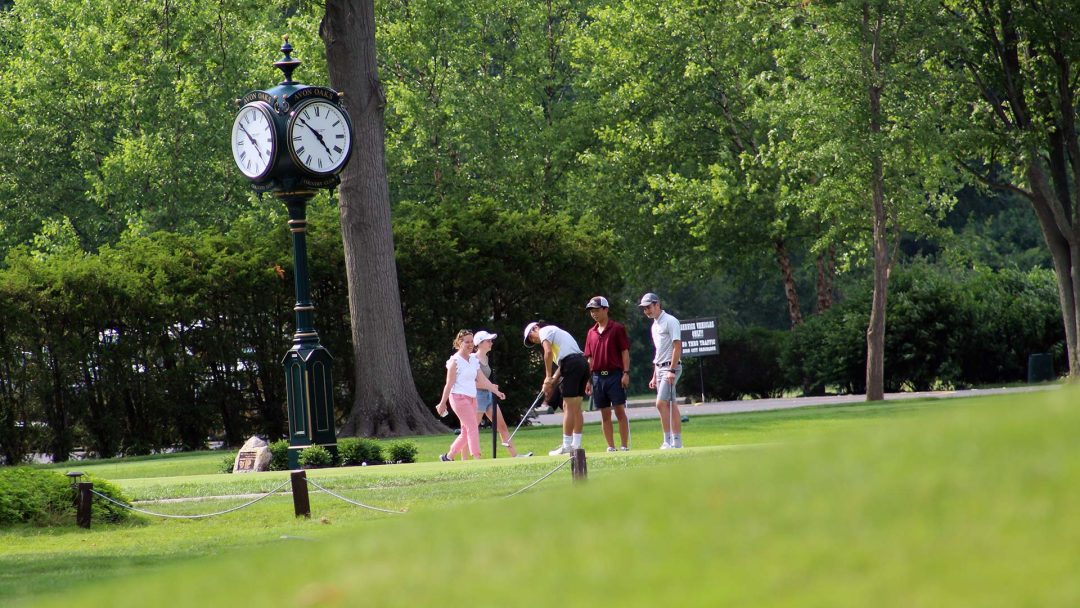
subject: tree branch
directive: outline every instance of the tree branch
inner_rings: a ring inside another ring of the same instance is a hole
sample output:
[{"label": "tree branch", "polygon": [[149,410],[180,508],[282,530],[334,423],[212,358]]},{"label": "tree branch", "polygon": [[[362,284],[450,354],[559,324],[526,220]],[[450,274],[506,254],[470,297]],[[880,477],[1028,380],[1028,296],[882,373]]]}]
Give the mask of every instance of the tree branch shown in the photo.
[{"label": "tree branch", "polygon": [[961,159],[956,157],[956,161],[959,166],[985,185],[995,190],[1006,191],[1015,193],[1028,199],[1034,199],[1034,193],[1006,182],[1001,182],[991,179],[987,176],[971,167]]}]

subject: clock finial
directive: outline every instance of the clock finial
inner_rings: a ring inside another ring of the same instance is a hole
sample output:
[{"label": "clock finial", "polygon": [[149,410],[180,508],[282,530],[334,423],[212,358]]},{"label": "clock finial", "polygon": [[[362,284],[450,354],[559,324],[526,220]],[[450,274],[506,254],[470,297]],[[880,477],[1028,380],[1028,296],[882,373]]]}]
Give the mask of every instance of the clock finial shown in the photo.
[{"label": "clock finial", "polygon": [[290,56],[293,48],[289,42],[289,37],[287,34],[283,36],[283,43],[280,49],[284,56],[273,64],[283,72],[285,80],[279,83],[285,85],[296,83],[292,79],[292,74],[295,69],[301,65],[301,61]]}]

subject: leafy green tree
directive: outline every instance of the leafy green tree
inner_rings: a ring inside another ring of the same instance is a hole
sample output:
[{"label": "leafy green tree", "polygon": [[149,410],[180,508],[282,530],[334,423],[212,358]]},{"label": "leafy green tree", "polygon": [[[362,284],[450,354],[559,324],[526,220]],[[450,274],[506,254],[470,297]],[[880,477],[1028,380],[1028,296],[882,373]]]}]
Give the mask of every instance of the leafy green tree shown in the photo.
[{"label": "leafy green tree", "polygon": [[581,90],[574,88],[575,69],[570,65],[572,43],[586,19],[586,10],[596,2],[579,0],[550,0],[538,3],[520,0],[380,2],[380,66],[386,83],[388,144],[387,152],[393,201],[425,201],[431,204],[466,204],[476,193],[514,209],[538,208],[547,211],[578,207],[574,201],[567,201],[566,180],[575,167],[576,155],[592,137],[588,117],[579,112]]},{"label": "leafy green tree", "polygon": [[345,93],[356,132],[352,160],[344,170],[340,189],[341,221],[349,294],[356,386],[352,406],[341,432],[345,435],[383,436],[437,433],[446,428],[428,412],[416,390],[406,348],[398,280],[394,267],[394,245],[385,155],[384,92],[379,79],[376,56],[374,4],[372,0],[328,0],[319,31],[325,45],[328,70],[332,87]]},{"label": "leafy green tree", "polygon": [[132,0],[19,0],[11,10],[0,12],[0,74],[12,93],[0,111],[0,134],[6,144],[0,152],[0,203],[5,226],[1,247],[27,242],[43,220],[69,218],[81,244],[90,249],[113,242],[129,227],[192,230],[199,226],[220,225],[248,206],[249,198],[236,174],[220,127],[231,121],[237,83],[268,82],[271,77],[264,42],[281,16],[271,7],[248,0],[236,3],[149,3]]},{"label": "leafy green tree", "polygon": [[1032,206],[1053,260],[1067,344],[1070,376],[1080,377],[1080,201],[1080,136],[1076,127],[1080,81],[1075,77],[1080,61],[1080,15],[1070,3],[1017,0],[949,0],[943,3],[951,20],[953,35],[939,39],[937,48],[944,50],[941,73],[958,92],[953,124],[965,137],[966,148],[959,158],[978,158],[981,162],[964,164],[986,187],[1013,193]]},{"label": "leafy green tree", "polygon": [[889,273],[896,259],[898,238],[906,231],[921,233],[931,231],[952,198],[942,195],[955,190],[949,143],[943,140],[937,111],[944,98],[926,62],[926,46],[937,37],[944,35],[936,3],[919,1],[900,4],[874,0],[836,1],[807,3],[790,11],[786,40],[778,62],[784,75],[773,93],[790,132],[769,154],[808,181],[801,186],[802,202],[814,214],[846,234],[853,255],[866,251],[872,261],[874,281],[873,303],[867,332],[866,391],[868,401],[884,398],[886,313]]}]

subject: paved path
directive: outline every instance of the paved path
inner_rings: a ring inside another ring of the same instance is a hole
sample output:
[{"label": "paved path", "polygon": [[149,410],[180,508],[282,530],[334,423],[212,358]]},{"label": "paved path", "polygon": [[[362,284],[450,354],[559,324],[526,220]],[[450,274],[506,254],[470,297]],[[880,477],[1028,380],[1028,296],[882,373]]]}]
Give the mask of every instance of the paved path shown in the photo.
[{"label": "paved path", "polygon": [[[680,414],[687,416],[789,409],[821,405],[834,405],[865,402],[865,394],[815,397],[781,398],[716,402],[680,405]],[[888,393],[884,396],[886,400],[971,397],[999,394],[1051,390],[1059,388],[1058,384],[1039,385],[1016,387],[966,390]],[[658,418],[658,411],[652,406],[635,407],[636,403],[632,402],[627,409],[628,418],[632,420]],[[562,424],[562,411],[551,414],[540,414],[534,422],[540,426]],[[584,415],[584,423],[599,422],[601,412],[585,410]]]}]

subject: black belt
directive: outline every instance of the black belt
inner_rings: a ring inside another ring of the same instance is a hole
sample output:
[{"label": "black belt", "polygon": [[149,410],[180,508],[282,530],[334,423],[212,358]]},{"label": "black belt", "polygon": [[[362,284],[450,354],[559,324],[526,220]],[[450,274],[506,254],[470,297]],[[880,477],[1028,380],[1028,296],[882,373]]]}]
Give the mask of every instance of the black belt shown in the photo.
[{"label": "black belt", "polygon": [[659,367],[668,367],[671,365],[671,361],[668,361],[656,364]]},{"label": "black belt", "polygon": [[616,370],[612,370],[598,371],[593,373],[600,376],[607,376],[614,373],[620,373],[624,370],[618,369]]}]

